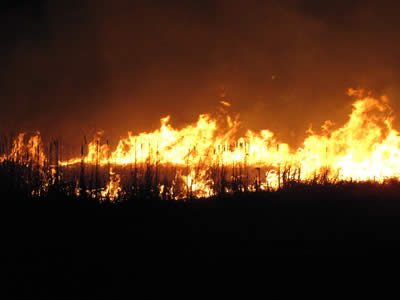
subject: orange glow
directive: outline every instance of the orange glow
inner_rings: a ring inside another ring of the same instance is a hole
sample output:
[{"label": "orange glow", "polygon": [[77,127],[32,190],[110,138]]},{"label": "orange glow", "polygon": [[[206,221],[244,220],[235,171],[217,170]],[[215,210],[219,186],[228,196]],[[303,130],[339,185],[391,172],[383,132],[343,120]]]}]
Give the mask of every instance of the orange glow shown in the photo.
[{"label": "orange glow", "polygon": [[[198,121],[178,130],[171,125],[169,116],[161,119],[161,127],[152,132],[135,134],[129,132],[126,138],[121,139],[113,150],[107,143],[100,143],[99,136],[87,145],[87,154],[83,156],[83,163],[102,166],[109,165],[123,167],[144,164],[163,166],[174,166],[178,168],[173,184],[180,182],[185,188],[179,192],[172,192],[170,188],[158,182],[159,194],[168,192],[173,198],[198,197],[208,197],[215,194],[215,179],[211,173],[218,168],[226,168],[231,170],[230,179],[249,191],[262,190],[275,190],[289,181],[307,182],[315,180],[326,181],[374,181],[381,182],[390,178],[400,179],[400,139],[399,132],[393,128],[393,116],[386,97],[376,98],[365,96],[363,91],[350,89],[348,95],[359,98],[354,101],[352,110],[346,123],[341,127],[334,128],[332,121],[326,121],[321,127],[321,133],[309,132],[299,149],[292,149],[288,144],[277,141],[273,132],[266,129],[256,132],[249,130],[242,136],[237,136],[239,124],[238,118],[225,115],[223,119],[206,114],[199,116]],[[14,142],[9,158],[16,161],[36,161],[41,164],[46,160],[40,146],[41,140],[39,134],[30,138],[28,143],[24,143],[24,135],[20,134]],[[110,170],[110,179],[101,195],[114,200],[121,191],[119,175]],[[79,157],[59,162],[65,167],[80,164],[82,159]],[[224,109],[231,105],[227,102],[222,102]]]},{"label": "orange glow", "polygon": [[43,149],[41,136],[39,132],[35,132],[37,133],[28,138],[27,142],[25,138],[25,133],[20,133],[13,141],[10,153],[7,155],[3,154],[0,158],[0,162],[7,159],[17,163],[24,164],[33,164],[43,166],[46,159]]},{"label": "orange glow", "polygon": [[120,178],[119,174],[114,173],[112,169],[110,169],[109,176],[109,180],[105,188],[101,193],[102,198],[107,199],[113,200],[117,199],[122,190],[120,186]]}]

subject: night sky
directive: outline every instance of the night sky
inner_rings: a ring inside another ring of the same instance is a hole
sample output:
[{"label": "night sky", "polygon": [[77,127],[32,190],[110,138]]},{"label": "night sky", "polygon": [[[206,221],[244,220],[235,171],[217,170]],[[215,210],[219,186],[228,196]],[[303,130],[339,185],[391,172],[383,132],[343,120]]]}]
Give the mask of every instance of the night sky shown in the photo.
[{"label": "night sky", "polygon": [[342,123],[350,111],[352,100],[345,94],[347,87],[362,87],[375,93],[388,95],[396,113],[400,111],[400,22],[398,1],[331,1],[309,0],[288,1],[188,0],[109,1],[93,0],[3,1],[0,5],[0,97],[1,101],[0,124],[2,133],[40,130],[45,137],[63,137],[65,144],[75,145],[80,143],[84,134],[90,136],[95,130],[103,129],[112,140],[131,131],[152,130],[159,126],[159,118],[171,114],[173,124],[179,126],[197,119],[198,114],[214,111],[223,92],[233,105],[233,110],[240,113],[245,124],[255,130],[266,128],[273,130],[281,140],[296,143],[304,137],[304,133],[311,123],[318,128],[326,118]]}]

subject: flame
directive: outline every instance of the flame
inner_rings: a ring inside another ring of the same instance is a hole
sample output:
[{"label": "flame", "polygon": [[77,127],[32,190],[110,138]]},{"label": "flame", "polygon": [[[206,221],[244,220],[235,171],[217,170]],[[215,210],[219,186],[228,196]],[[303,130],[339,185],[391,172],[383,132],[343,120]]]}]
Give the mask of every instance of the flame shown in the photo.
[{"label": "flame", "polygon": [[[136,134],[130,133],[118,142],[114,150],[106,143],[101,143],[99,135],[89,144],[85,155],[60,162],[61,166],[66,167],[83,163],[101,166],[110,165],[118,167],[136,166],[137,164],[161,166],[174,166],[178,167],[174,180],[168,184],[157,183],[160,195],[167,194],[174,198],[197,197],[207,197],[215,195],[218,183],[222,191],[241,190],[275,190],[292,181],[306,182],[315,180],[328,181],[372,181],[382,182],[390,178],[400,179],[400,136],[398,131],[393,128],[393,114],[386,97],[375,98],[361,90],[349,89],[348,96],[357,97],[352,106],[352,110],[344,125],[335,129],[335,124],[329,120],[323,123],[320,134],[310,129],[300,148],[292,149],[288,144],[277,141],[273,132],[267,129],[256,132],[248,129],[243,136],[236,136],[241,125],[237,117],[226,116],[222,118],[206,114],[200,115],[196,122],[180,129],[175,128],[171,125],[169,116],[162,118],[160,128],[153,131]],[[42,150],[40,135],[31,136],[26,144],[24,134],[20,134],[14,141],[10,154],[2,157],[18,161],[36,161],[43,164],[45,157]],[[110,179],[102,193],[102,197],[117,198],[121,191],[119,175],[110,170]],[[221,101],[224,109],[231,105],[227,102]],[[184,187],[178,191],[173,188],[180,184]],[[226,179],[230,184],[218,182]]]},{"label": "flame", "polygon": [[122,189],[120,186],[120,175],[113,172],[112,168],[111,167],[109,174],[109,180],[105,188],[101,193],[102,198],[111,200],[115,200],[119,198],[121,191],[122,193]]},{"label": "flame", "polygon": [[0,162],[7,160],[22,164],[33,164],[43,166],[46,159],[43,149],[42,141],[41,137],[40,132],[36,132],[35,134],[26,139],[26,133],[21,133],[13,140],[10,152],[8,155],[4,154],[0,156]]},{"label": "flame", "polygon": [[344,126],[325,135],[311,135],[306,138],[302,148],[297,151],[296,158],[304,172],[302,178],[307,179],[314,173],[324,168],[329,170],[334,173],[338,174],[338,178],[344,180],[353,180],[362,181],[373,180],[382,181],[386,178],[399,178],[400,174],[399,170],[400,164],[400,141],[399,132],[393,129],[393,119],[390,108],[387,103],[386,98],[376,99],[369,97],[353,102],[353,110]]}]

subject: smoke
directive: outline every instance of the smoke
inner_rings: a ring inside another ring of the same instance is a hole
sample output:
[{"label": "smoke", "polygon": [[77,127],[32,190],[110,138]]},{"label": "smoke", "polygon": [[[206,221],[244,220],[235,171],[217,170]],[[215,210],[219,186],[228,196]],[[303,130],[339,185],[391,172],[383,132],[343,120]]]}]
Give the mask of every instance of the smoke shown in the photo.
[{"label": "smoke", "polygon": [[[90,135],[103,128],[112,141],[130,130],[135,132],[154,129],[159,123],[159,118],[171,115],[173,124],[178,126],[196,120],[199,113],[213,112],[221,99],[232,103],[231,109],[241,114],[242,122],[255,130],[265,128],[273,130],[280,139],[294,143],[303,139],[304,133],[311,123],[319,126],[327,118],[339,124],[346,119],[352,100],[345,93],[348,87],[361,87],[379,94],[387,94],[392,100],[400,97],[397,85],[400,75],[397,65],[400,45],[397,32],[400,21],[395,14],[400,6],[392,1],[333,1],[329,3],[314,0],[282,1],[240,1],[236,0],[202,1],[89,1],[66,1],[11,1],[2,7],[1,16],[5,23],[0,33],[2,43],[0,61],[2,68],[0,79],[0,126],[4,132],[39,129],[46,136],[63,136],[66,144],[76,147],[84,135]],[[397,109],[395,101],[392,106]]]}]

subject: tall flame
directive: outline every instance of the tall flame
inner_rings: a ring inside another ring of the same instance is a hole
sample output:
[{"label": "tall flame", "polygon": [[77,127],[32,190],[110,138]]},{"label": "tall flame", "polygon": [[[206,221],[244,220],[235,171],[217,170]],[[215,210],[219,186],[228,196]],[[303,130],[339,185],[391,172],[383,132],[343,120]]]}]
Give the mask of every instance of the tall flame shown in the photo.
[{"label": "tall flame", "polygon": [[11,149],[9,154],[4,154],[0,156],[0,162],[8,159],[15,162],[23,164],[33,164],[41,166],[43,165],[46,159],[43,148],[40,132],[36,132],[35,134],[26,139],[26,133],[21,133],[12,141]]}]

